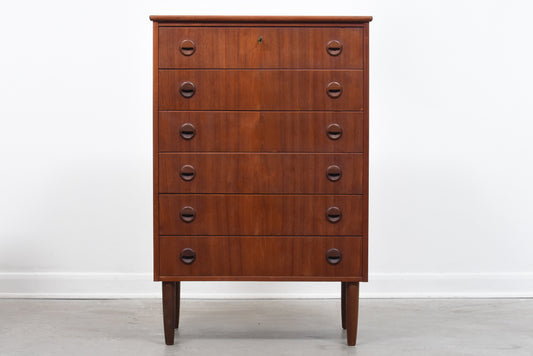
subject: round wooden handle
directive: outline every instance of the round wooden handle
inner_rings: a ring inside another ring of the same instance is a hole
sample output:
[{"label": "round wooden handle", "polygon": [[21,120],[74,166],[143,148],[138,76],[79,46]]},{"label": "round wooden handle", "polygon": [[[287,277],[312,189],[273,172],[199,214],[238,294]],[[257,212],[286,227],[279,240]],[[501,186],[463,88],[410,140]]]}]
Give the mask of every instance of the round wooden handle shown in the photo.
[{"label": "round wooden handle", "polygon": [[189,248],[186,248],[182,250],[180,254],[180,259],[183,263],[188,264],[190,264],[194,262],[196,258],[196,253],[193,249]]},{"label": "round wooden handle", "polygon": [[342,129],[340,125],[338,124],[330,124],[327,128],[327,134],[330,139],[335,140],[339,139],[342,135]]},{"label": "round wooden handle", "polygon": [[185,81],[187,82],[183,82],[180,86],[180,93],[183,97],[187,98],[191,98],[195,93],[196,89],[195,84],[189,81]]},{"label": "round wooden handle", "polygon": [[336,223],[340,221],[342,217],[341,209],[335,206],[334,206],[327,209],[326,216],[327,220],[332,223]]},{"label": "round wooden handle", "polygon": [[342,92],[342,87],[340,83],[336,82],[331,82],[327,85],[326,89],[327,95],[332,98],[337,98],[341,96]]},{"label": "round wooden handle", "polygon": [[183,180],[188,181],[190,181],[194,179],[196,174],[196,170],[194,166],[190,165],[185,165],[181,167],[180,172],[180,176]]},{"label": "round wooden handle", "polygon": [[194,41],[186,39],[187,40],[183,40],[180,45],[180,51],[183,55],[188,56],[192,55],[195,51],[196,50],[196,46]]},{"label": "round wooden handle", "polygon": [[196,133],[196,129],[194,125],[190,123],[184,123],[180,128],[180,136],[184,139],[188,140],[192,139],[195,135]]},{"label": "round wooden handle", "polygon": [[188,223],[192,222],[195,218],[196,216],[196,212],[194,208],[189,206],[186,206],[181,209],[180,214],[181,219],[185,222]]},{"label": "round wooden handle", "polygon": [[333,56],[337,56],[342,52],[343,46],[341,42],[337,40],[332,40],[327,43],[326,49],[328,53],[329,54]]},{"label": "round wooden handle", "polygon": [[337,181],[341,178],[342,174],[342,171],[340,166],[336,165],[331,165],[327,168],[326,173],[326,175],[329,180],[333,182]]},{"label": "round wooden handle", "polygon": [[341,262],[342,258],[342,254],[339,250],[335,248],[330,248],[326,253],[326,258],[327,262],[331,264],[331,265],[335,265]]}]

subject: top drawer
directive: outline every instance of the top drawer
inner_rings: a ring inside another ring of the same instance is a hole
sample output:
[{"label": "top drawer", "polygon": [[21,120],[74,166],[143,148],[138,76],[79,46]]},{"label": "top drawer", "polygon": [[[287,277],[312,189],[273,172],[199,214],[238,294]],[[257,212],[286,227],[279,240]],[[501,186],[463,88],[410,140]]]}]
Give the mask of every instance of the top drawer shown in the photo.
[{"label": "top drawer", "polygon": [[191,27],[159,27],[159,68],[260,68],[267,69],[271,68],[302,69],[324,68],[333,69],[363,69],[363,27],[340,28],[322,27],[305,28],[301,27],[284,27],[280,28],[262,27],[211,27],[207,28]]}]

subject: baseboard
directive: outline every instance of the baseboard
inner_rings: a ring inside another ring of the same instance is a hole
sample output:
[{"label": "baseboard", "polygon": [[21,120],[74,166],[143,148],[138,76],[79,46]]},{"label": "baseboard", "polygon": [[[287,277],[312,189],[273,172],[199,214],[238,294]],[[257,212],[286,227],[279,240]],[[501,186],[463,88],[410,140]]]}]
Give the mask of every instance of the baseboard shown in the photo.
[{"label": "baseboard", "polygon": [[[533,297],[533,273],[406,273],[402,274],[376,273],[369,276],[369,283],[361,283],[361,298],[524,298]],[[153,282],[151,274],[147,273],[0,273],[0,298],[160,298],[160,283]],[[306,298],[340,298],[340,288],[338,283],[330,282],[183,282],[182,286],[182,298],[237,299]]]}]

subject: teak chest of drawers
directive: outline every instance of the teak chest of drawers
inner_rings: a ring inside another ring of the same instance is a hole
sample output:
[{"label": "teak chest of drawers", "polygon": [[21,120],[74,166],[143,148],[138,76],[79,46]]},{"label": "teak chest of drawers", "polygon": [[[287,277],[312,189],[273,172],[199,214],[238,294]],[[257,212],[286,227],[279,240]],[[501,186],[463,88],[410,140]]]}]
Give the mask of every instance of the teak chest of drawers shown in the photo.
[{"label": "teak chest of drawers", "polygon": [[342,311],[342,326],[347,329],[347,344],[354,345],[356,341],[360,282],[368,279],[368,38],[370,17],[271,17],[151,16],[154,27],[154,112],[153,116],[154,154],[154,280],[163,282],[163,311],[166,344],[174,344],[174,330],[179,325],[180,281],[341,281]]}]

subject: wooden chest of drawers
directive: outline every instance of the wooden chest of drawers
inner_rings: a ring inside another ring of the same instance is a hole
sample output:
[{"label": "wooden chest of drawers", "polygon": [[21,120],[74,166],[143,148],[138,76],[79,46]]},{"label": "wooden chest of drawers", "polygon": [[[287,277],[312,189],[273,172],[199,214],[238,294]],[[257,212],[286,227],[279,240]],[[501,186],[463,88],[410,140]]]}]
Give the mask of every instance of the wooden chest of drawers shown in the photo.
[{"label": "wooden chest of drawers", "polygon": [[341,281],[342,311],[342,326],[347,329],[348,345],[356,343],[359,283],[368,279],[368,27],[371,17],[241,17],[151,16],[154,23],[154,280],[163,282],[163,308],[166,344],[172,344],[179,319],[180,282],[205,280],[250,281]]}]

